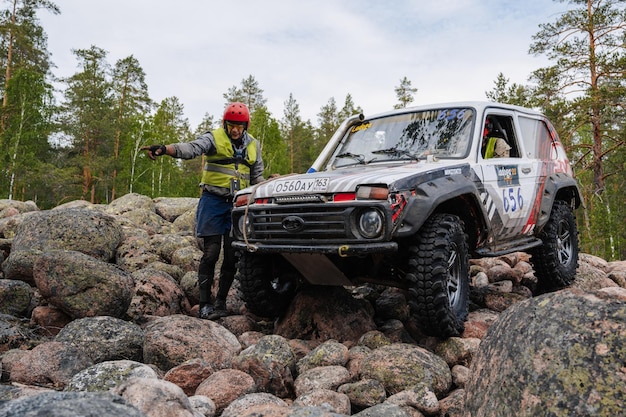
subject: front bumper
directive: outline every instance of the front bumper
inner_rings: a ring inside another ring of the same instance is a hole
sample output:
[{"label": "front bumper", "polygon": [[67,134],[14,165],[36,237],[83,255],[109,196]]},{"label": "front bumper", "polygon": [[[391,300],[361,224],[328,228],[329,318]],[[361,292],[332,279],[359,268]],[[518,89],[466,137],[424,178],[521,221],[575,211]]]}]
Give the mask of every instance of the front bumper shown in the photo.
[{"label": "front bumper", "polygon": [[394,242],[362,243],[346,244],[321,244],[313,246],[295,245],[268,244],[259,242],[249,243],[247,244],[243,241],[235,241],[232,245],[235,249],[259,253],[307,253],[334,254],[343,257],[355,256],[379,253],[390,253],[397,252],[398,248],[398,244]]}]

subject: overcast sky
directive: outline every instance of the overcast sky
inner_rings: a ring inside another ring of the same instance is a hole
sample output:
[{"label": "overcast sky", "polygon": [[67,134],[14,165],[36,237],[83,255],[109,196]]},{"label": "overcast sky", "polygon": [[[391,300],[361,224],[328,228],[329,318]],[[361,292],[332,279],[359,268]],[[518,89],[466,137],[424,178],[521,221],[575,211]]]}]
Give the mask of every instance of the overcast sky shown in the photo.
[{"label": "overcast sky", "polygon": [[367,115],[391,109],[397,100],[394,90],[405,75],[417,89],[414,104],[486,98],[485,93],[493,88],[498,73],[502,72],[511,82],[526,83],[528,75],[535,69],[547,65],[546,58],[529,56],[528,50],[539,24],[554,22],[568,4],[550,0],[385,0],[232,0],[53,0],[62,14],[39,13],[40,21],[46,33],[56,76],[67,77],[79,70],[74,50],[97,46],[108,52],[108,62],[113,66],[117,60],[133,55],[144,69],[151,99],[157,102],[172,96],[178,97],[193,130],[207,113],[220,119],[225,103],[222,95],[232,86],[240,87],[242,80],[252,75],[262,89],[272,116],[282,120],[284,104],[291,93],[299,105],[302,118],[317,125],[317,114],[332,96],[340,109],[348,92]]}]

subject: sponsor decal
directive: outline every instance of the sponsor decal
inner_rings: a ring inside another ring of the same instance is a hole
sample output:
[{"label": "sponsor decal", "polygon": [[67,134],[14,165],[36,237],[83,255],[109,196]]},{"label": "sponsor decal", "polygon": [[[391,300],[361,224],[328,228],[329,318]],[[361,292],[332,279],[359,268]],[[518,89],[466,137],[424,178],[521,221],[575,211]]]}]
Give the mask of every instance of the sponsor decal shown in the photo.
[{"label": "sponsor decal", "polygon": [[519,185],[518,165],[496,165],[495,167],[497,178],[497,183],[499,187],[508,187],[516,185]]},{"label": "sponsor decal", "polygon": [[460,168],[453,168],[449,169],[445,169],[444,171],[444,175],[457,175],[462,174],[462,169]]}]

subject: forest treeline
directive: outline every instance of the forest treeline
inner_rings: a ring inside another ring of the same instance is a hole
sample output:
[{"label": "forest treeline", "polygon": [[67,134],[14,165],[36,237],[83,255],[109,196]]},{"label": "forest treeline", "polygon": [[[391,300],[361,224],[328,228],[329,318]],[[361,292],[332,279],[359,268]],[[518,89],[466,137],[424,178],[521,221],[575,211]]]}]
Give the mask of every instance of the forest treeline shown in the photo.
[{"label": "forest treeline", "polygon": [[[180,197],[197,196],[202,163],[200,158],[188,161],[160,158],[154,163],[139,148],[156,143],[187,142],[221,122],[221,115],[206,115],[198,126],[192,127],[184,114],[184,106],[175,95],[156,103],[150,98],[141,63],[132,55],[110,63],[106,51],[97,46],[73,50],[78,70],[65,79],[56,79],[47,45],[47,36],[37,17],[38,13],[62,13],[51,0],[3,0],[0,12],[0,93],[2,100],[0,111],[0,199],[34,200],[40,208],[47,209],[68,201],[82,199],[97,203],[107,203],[124,194],[135,192],[154,197],[163,196]],[[553,122],[568,153],[585,198],[585,207],[577,212],[582,250],[611,260],[626,259],[626,201],[624,195],[626,175],[626,41],[626,2],[622,0],[554,0],[568,4],[563,13],[540,25],[527,53],[547,57],[551,65],[533,70],[524,84],[512,83],[500,72],[492,89],[485,92],[486,99],[534,108],[546,114]],[[321,106],[316,121],[302,120],[298,102],[292,94],[285,98],[283,115],[269,113],[261,85],[252,74],[223,92],[224,104],[240,100],[250,106],[252,122],[249,132],[262,143],[267,174],[305,172],[344,118],[363,111],[348,93],[338,104],[333,96]],[[420,86],[412,87],[410,78],[404,77],[395,89],[398,108],[410,105]],[[53,84],[63,86],[56,95]]]}]

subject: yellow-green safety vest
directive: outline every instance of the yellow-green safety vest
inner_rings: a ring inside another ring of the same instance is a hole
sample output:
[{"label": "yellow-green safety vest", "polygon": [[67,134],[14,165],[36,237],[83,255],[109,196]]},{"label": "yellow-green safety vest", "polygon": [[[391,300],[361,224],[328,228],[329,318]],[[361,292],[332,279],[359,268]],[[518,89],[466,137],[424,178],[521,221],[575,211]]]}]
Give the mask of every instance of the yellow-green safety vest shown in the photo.
[{"label": "yellow-green safety vest", "polygon": [[256,162],[257,152],[256,141],[253,140],[246,146],[243,159],[236,160],[234,150],[230,139],[223,128],[219,128],[211,132],[214,138],[217,151],[215,155],[205,155],[205,162],[204,169],[201,180],[201,184],[226,188],[230,188],[232,178],[238,178],[240,182],[240,189],[250,186],[250,167]]},{"label": "yellow-green safety vest", "polygon": [[495,149],[495,146],[498,138],[496,137],[490,137],[487,144],[484,157],[486,159],[493,158]]}]

